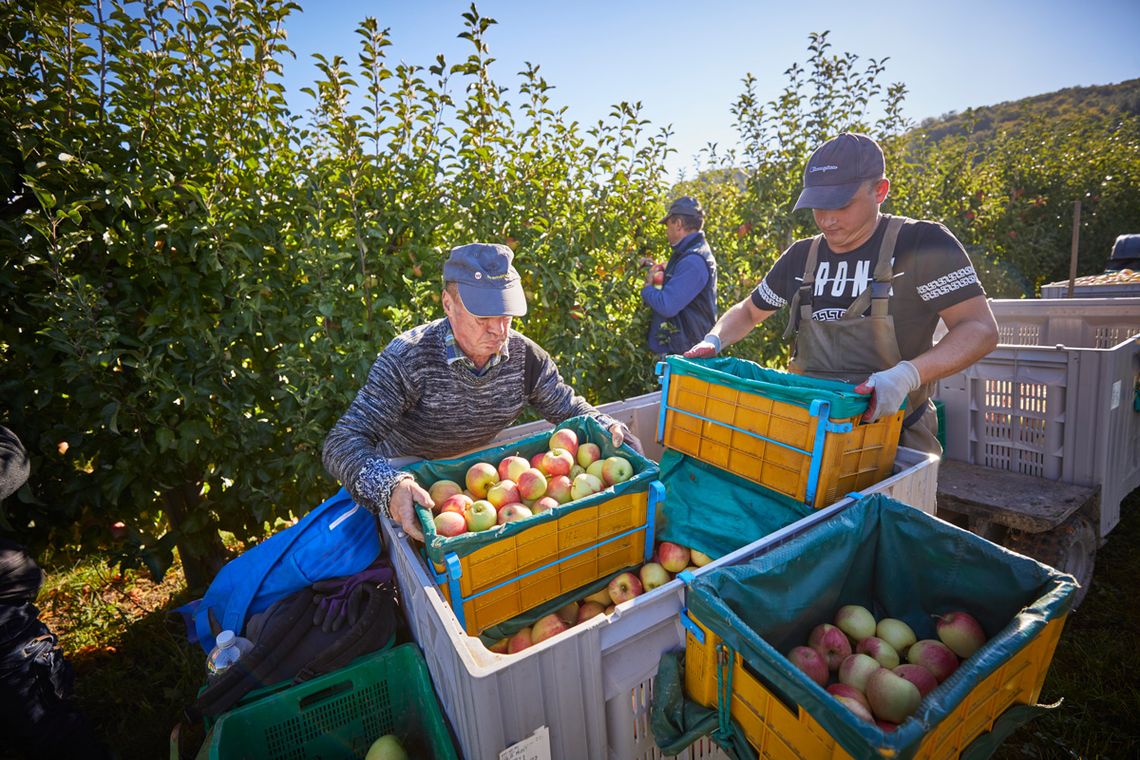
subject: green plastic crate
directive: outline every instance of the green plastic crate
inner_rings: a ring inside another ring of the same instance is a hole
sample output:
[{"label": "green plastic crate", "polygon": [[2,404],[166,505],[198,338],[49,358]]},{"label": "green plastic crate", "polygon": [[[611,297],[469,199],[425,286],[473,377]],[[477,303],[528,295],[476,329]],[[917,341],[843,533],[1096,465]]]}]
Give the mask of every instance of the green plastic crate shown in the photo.
[{"label": "green plastic crate", "polygon": [[408,643],[362,658],[340,670],[308,681],[226,713],[216,721],[207,743],[209,760],[254,760],[283,759],[360,760],[377,737],[394,732],[411,758],[458,758],[421,654],[415,644]]}]

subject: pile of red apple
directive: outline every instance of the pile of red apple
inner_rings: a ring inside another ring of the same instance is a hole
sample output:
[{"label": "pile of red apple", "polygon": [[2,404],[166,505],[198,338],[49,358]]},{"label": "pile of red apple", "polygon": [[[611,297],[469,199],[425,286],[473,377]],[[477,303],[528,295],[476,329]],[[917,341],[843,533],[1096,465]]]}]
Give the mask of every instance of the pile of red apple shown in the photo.
[{"label": "pile of red apple", "polygon": [[436,533],[448,537],[487,530],[506,523],[518,521],[569,502],[587,497],[608,487],[629,480],[633,475],[633,468],[628,459],[616,455],[602,460],[600,446],[589,442],[580,445],[576,433],[564,427],[554,432],[549,439],[549,450],[534,455],[529,459],[515,455],[505,457],[496,466],[487,462],[478,462],[470,466],[465,475],[465,488],[453,480],[440,480],[430,485],[428,491],[433,503],[433,518]]},{"label": "pile of red apple", "polygon": [[938,640],[918,640],[912,628],[900,619],[886,618],[876,621],[871,612],[859,605],[845,605],[838,610],[833,624],[823,623],[812,629],[806,646],[797,646],[788,653],[788,659],[853,713],[889,732],[918,709],[923,698],[956,670],[960,659],[967,659],[986,642],[985,632],[975,618],[962,610],[935,616]]},{"label": "pile of red apple", "polygon": [[598,615],[612,613],[616,606],[665,584],[672,580],[675,574],[687,569],[691,571],[712,561],[708,555],[671,542],[660,542],[650,561],[643,564],[639,569],[622,572],[610,580],[606,587],[576,602],[571,602],[554,613],[542,617],[531,626],[520,630],[510,637],[501,639],[491,646],[489,650],[502,654],[513,654],[524,650],[552,636]]}]

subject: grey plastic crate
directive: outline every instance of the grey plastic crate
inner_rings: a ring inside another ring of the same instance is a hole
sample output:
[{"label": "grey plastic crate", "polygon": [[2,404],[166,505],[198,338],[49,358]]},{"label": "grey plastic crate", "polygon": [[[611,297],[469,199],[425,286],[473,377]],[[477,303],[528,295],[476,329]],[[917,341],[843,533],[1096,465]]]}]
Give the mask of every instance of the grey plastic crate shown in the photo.
[{"label": "grey plastic crate", "polygon": [[1134,398],[1140,377],[1140,297],[1107,301],[1096,299],[990,301],[1002,335],[998,348],[971,367],[938,383],[937,397],[945,404],[946,457],[974,464],[1055,480],[1101,488],[1099,535],[1103,538],[1119,522],[1121,499],[1140,484],[1140,414],[1134,410]]},{"label": "grey plastic crate", "polygon": [[[1078,282],[1074,284],[1073,299],[1131,298],[1140,295],[1140,283],[1115,283],[1093,284],[1080,284],[1078,278]],[[1041,299],[1068,299],[1068,281],[1062,281],[1041,286]]]}]

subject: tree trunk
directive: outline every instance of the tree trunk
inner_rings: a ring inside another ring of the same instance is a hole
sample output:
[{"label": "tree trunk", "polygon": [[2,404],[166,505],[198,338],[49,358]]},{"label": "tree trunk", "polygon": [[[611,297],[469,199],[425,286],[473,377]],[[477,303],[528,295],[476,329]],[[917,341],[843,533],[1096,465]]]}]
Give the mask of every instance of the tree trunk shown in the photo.
[{"label": "tree trunk", "polygon": [[225,562],[226,550],[221,541],[216,524],[211,518],[207,520],[208,524],[205,528],[191,532],[183,527],[189,519],[201,505],[201,483],[190,482],[163,494],[164,502],[171,529],[174,533],[188,588],[204,590]]}]

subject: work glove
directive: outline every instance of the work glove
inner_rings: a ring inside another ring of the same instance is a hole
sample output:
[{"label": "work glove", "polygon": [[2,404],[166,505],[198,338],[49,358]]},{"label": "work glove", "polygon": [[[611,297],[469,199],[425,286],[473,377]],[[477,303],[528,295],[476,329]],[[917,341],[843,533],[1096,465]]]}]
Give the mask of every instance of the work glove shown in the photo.
[{"label": "work glove", "polygon": [[911,362],[904,360],[893,367],[873,374],[865,381],[855,388],[856,393],[871,395],[870,403],[862,419],[866,422],[872,422],[885,415],[893,415],[898,411],[909,393],[920,388],[921,378],[917,369]]},{"label": "work glove", "polygon": [[386,564],[374,563],[373,565],[354,575],[330,579],[314,583],[312,587],[317,597],[317,609],[314,614],[313,625],[318,626],[326,633],[339,631],[346,623],[351,627],[357,621],[360,612],[367,600],[367,585],[378,586],[392,582],[393,569]]}]

